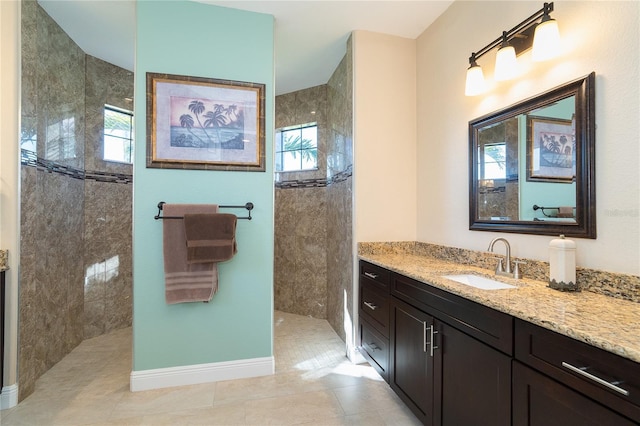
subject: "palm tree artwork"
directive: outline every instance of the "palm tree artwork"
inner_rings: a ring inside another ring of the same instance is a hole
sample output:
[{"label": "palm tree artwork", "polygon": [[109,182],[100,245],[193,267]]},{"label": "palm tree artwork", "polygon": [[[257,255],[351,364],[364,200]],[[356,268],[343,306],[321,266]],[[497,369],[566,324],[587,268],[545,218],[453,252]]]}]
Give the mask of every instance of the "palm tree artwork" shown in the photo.
[{"label": "palm tree artwork", "polygon": [[229,149],[244,149],[244,119],[243,108],[236,103],[203,99],[192,99],[175,97],[171,99],[172,116],[180,116],[172,121],[171,132],[171,147]]},{"label": "palm tree artwork", "polygon": [[564,168],[571,168],[573,165],[573,156],[575,141],[569,138],[565,134],[547,133],[540,133],[540,138],[539,142],[541,149],[540,165],[542,166]]}]

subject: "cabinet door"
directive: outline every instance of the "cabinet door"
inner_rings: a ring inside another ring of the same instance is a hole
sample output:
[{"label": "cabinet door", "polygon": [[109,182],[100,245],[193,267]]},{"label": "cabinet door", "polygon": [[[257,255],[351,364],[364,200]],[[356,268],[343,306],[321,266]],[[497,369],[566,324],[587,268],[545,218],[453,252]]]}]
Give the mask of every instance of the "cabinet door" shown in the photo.
[{"label": "cabinet door", "polygon": [[635,423],[618,414],[575,391],[555,381],[540,373],[514,361],[513,366],[513,425],[518,426],[618,426],[634,425]]},{"label": "cabinet door", "polygon": [[437,351],[441,351],[441,383],[436,385],[436,400],[441,397],[441,411],[441,420],[436,419],[437,424],[454,426],[461,425],[511,425],[511,358],[449,325],[436,321],[436,328],[439,332],[438,347]]},{"label": "cabinet door", "polygon": [[433,425],[433,410],[434,358],[431,354],[430,342],[431,332],[429,327],[433,327],[433,318],[403,302],[394,299],[392,304],[391,327],[391,341],[390,362],[391,386],[414,413],[425,425]]}]

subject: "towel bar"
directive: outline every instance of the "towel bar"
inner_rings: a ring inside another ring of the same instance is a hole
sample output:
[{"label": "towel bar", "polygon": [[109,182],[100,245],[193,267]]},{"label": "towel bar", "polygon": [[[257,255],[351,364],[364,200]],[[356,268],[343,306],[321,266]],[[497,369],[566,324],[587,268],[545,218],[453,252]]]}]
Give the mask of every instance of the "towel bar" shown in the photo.
[{"label": "towel bar", "polygon": [[[218,208],[245,208],[248,212],[248,216],[244,217],[238,217],[238,219],[252,220],[251,211],[254,207],[254,203],[248,202],[244,205],[235,205],[237,206],[229,205],[219,205]],[[166,219],[182,219],[185,217],[179,216],[160,216],[163,209],[163,205],[166,204],[163,200],[157,204],[158,210],[158,214],[154,218],[155,220]]]},{"label": "towel bar", "polygon": [[[536,204],[534,204],[532,208],[533,208],[534,211],[541,210],[544,216],[549,217],[558,217],[556,216],[549,216],[545,211],[545,209],[551,209],[558,210],[561,208],[559,207],[545,207],[539,206]],[[577,207],[573,207],[574,211],[576,208]]]}]

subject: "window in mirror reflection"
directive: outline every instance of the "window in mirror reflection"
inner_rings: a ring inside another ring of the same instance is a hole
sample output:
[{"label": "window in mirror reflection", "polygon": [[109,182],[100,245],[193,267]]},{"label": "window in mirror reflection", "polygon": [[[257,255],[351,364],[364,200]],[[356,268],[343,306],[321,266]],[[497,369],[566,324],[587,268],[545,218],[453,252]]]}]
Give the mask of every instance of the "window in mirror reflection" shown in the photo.
[{"label": "window in mirror reflection", "polygon": [[506,151],[506,143],[505,142],[488,144],[478,148],[484,151],[477,157],[484,160],[479,165],[480,174],[483,179],[506,179],[506,159],[505,155]]}]

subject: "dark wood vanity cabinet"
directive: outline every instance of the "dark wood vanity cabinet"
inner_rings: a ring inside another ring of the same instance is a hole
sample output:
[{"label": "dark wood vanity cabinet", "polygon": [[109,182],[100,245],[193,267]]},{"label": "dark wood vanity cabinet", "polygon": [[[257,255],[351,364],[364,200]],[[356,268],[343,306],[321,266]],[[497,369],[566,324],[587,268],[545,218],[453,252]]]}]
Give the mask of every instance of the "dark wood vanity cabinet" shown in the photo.
[{"label": "dark wood vanity cabinet", "polygon": [[404,402],[425,425],[506,425],[555,426],[590,425],[599,426],[640,425],[640,364],[606,351],[508,315],[467,299],[361,260],[360,265],[360,350]]},{"label": "dark wood vanity cabinet", "polygon": [[513,370],[513,425],[625,425],[640,424],[640,364],[524,321],[517,319],[515,323],[515,358]]},{"label": "dark wood vanity cabinet", "polygon": [[[360,350],[385,379],[404,402],[425,425],[509,425],[511,421],[511,382],[512,318],[484,306],[395,273],[382,274],[375,272],[376,278],[364,275],[376,265],[360,262]],[[386,351],[372,349],[371,341],[381,350],[383,346],[375,342],[376,337],[388,346]],[[374,315],[387,313],[386,321]],[[387,297],[386,304],[374,297]],[[385,284],[370,282],[382,278]],[[372,302],[376,309],[371,309]]]}]

